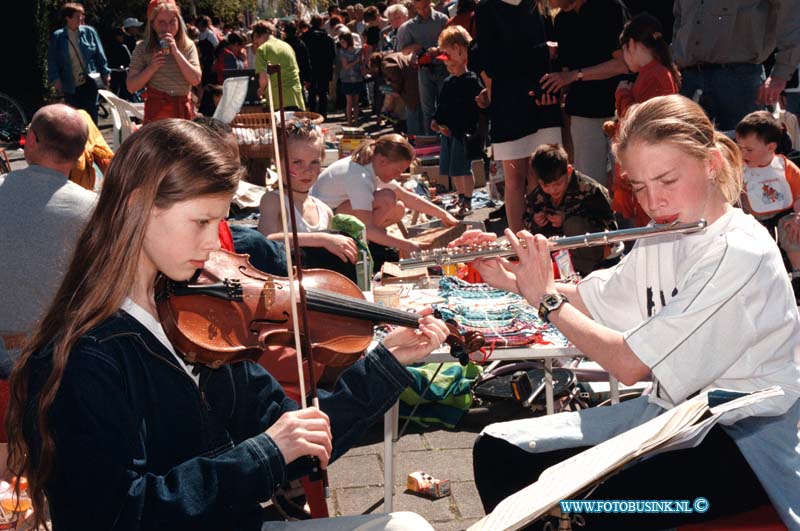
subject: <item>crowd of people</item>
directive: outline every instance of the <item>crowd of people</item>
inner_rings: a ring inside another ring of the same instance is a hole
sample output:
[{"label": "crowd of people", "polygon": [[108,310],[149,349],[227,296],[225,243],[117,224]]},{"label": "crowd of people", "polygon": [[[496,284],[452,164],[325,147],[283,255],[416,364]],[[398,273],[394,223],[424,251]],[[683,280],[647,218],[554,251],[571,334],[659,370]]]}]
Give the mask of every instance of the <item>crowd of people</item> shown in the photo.
[{"label": "crowd of people", "polygon": [[[587,356],[625,384],[653,378],[651,394],[611,407],[486,426],[475,444],[473,471],[487,513],[550,466],[640,424],[714,386],[748,393],[777,384],[784,394],[726,418],[695,448],[669,452],[627,468],[590,493],[595,499],[674,498],[688,489],[711,500],[711,511],[655,519],[626,513],[587,516],[588,529],[658,529],[712,518],[771,503],[789,529],[800,529],[796,477],[800,472],[800,315],[800,170],[797,166],[800,44],[794,2],[761,0],[728,8],[675,0],[673,21],[630,10],[625,0],[457,0],[434,5],[428,0],[333,6],[306,19],[223,24],[205,14],[187,22],[175,0],[150,0],[143,18],[127,17],[102,40],[78,2],[60,7],[64,26],[52,34],[47,77],[65,101],[38,109],[26,133],[25,168],[0,177],[0,217],[2,221],[0,291],[15,295],[0,306],[0,389],[11,387],[5,424],[11,472],[27,476],[38,523],[49,514],[55,529],[270,528],[260,504],[312,469],[312,455],[323,468],[356,444],[363,431],[384,413],[412,379],[404,368],[439,348],[450,330],[426,311],[415,329],[397,328],[320,392],[320,407],[297,409],[302,398],[291,347],[270,345],[257,363],[239,362],[212,369],[187,360],[161,327],[155,285],[160,278],[189,281],[218,248],[249,254],[255,267],[271,274],[288,274],[281,210],[295,206],[303,266],[336,270],[355,280],[355,264],[369,244],[411,253],[420,244],[386,230],[412,208],[452,226],[471,211],[475,185],[471,162],[489,155],[503,168],[506,235],[518,260],[488,259],[474,263],[486,283],[521,295]],[[310,110],[326,117],[332,105],[344,110],[347,124],[361,124],[363,108],[396,130],[365,142],[354,152],[324,168],[325,139],[319,126],[304,118],[283,123],[286,196],[275,190],[262,196],[257,228],[226,222],[244,168],[231,126],[209,118],[226,76],[252,69],[258,97],[281,91],[286,110]],[[702,219],[708,224],[700,233],[654,237],[637,243],[610,262],[603,246],[570,253],[578,284],[556,283],[545,237]],[[144,125],[113,153],[88,151],[96,130],[99,88],[108,88],[124,99],[144,99]],[[438,135],[440,172],[454,183],[454,204],[441,206],[397,183],[416,157],[413,136]],[[382,529],[428,529],[424,520],[410,513],[356,517],[341,526],[372,525]],[[76,165],[101,160],[103,178],[88,185],[73,177]],[[493,240],[494,234],[468,232],[455,245]],[[267,74],[268,64],[280,64],[282,84]]]},{"label": "crowd of people", "polygon": [[[521,2],[454,0],[434,4],[420,0],[391,0],[373,5],[330,6],[325,13],[303,18],[258,21],[247,29],[239,20],[223,23],[204,14],[187,23],[173,1],[151,2],[144,23],[130,16],[108,34],[104,48],[95,29],[82,24],[83,6],[69,3],[61,9],[66,26],[53,35],[49,78],[70,104],[87,110],[96,122],[95,82],[108,84],[121,98],[147,98],[145,123],[159,117],[191,117],[198,113],[212,115],[224,80],[238,70],[255,71],[258,98],[266,97],[266,63],[281,65],[285,109],[314,111],[327,118],[329,108],[343,109],[348,125],[363,123],[362,106],[401,135],[440,135],[445,159],[441,171],[457,188],[458,200],[448,208],[460,218],[471,213],[472,160],[484,156],[484,148],[503,169],[507,225],[516,231],[523,228],[524,200],[538,180],[527,162],[534,149],[543,144],[563,144],[575,168],[607,188],[621,225],[643,225],[649,220],[633,196],[610,151],[615,123],[631,105],[659,95],[680,93],[699,102],[720,129],[730,133],[745,115],[769,104],[787,131],[789,142],[778,145],[778,154],[788,154],[800,139],[795,113],[800,112],[800,89],[796,88],[798,54],[789,7],[783,2],[763,8],[744,8],[723,18],[733,31],[723,37],[711,11],[676,1],[672,19],[631,11],[623,0],[561,0]],[[467,115],[458,114],[453,135],[449,123],[441,124],[441,115],[454,107],[454,85],[465,93],[456,95]],[[481,89],[474,105],[464,82],[473,75]],[[467,36],[454,45],[454,33],[441,43],[444,30],[461,26]],[[739,34],[740,30],[764,35],[762,40],[730,37]],[[705,34],[727,39],[723,45],[708,46]],[[770,23],[773,19],[787,20],[778,26]]]}]

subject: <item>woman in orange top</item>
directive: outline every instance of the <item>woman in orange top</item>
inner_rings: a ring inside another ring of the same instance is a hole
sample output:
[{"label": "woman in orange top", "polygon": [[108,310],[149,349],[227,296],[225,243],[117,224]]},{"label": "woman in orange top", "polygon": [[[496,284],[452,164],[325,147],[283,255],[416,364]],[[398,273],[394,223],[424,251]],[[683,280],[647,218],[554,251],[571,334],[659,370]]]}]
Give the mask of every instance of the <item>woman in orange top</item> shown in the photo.
[{"label": "woman in orange top", "polygon": [[191,119],[194,115],[190,92],[192,87],[200,83],[201,75],[198,53],[194,43],[187,35],[186,28],[178,7],[173,0],[150,0],[147,11],[147,23],[144,39],[134,50],[127,79],[127,88],[131,93],[146,87],[144,124],[167,118],[182,118]]},{"label": "woman in orange top", "polygon": [[[668,43],[663,37],[660,23],[654,16],[644,13],[635,17],[626,24],[620,37],[620,44],[623,51],[623,58],[629,70],[638,74],[633,85],[628,81],[620,81],[615,95],[617,116],[621,120],[632,105],[643,102],[657,96],[677,94],[680,83],[680,74],[672,59]],[[617,162],[614,169],[612,209],[623,217],[632,221],[635,226],[644,226],[650,222],[650,218],[639,205]],[[616,136],[616,121],[609,136]]]}]

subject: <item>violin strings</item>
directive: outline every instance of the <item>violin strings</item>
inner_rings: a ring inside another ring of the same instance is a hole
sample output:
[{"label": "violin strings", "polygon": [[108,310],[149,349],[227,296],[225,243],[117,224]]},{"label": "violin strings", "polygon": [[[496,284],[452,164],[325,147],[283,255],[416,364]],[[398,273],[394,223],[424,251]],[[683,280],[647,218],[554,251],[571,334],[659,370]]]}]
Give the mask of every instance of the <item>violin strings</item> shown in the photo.
[{"label": "violin strings", "polygon": [[[311,309],[332,314],[339,314],[362,319],[366,316],[378,322],[414,327],[418,324],[418,315],[414,313],[388,308],[359,299],[323,290],[318,290],[307,287],[306,292]],[[267,295],[261,294],[257,296],[265,300]]]},{"label": "violin strings", "polygon": [[355,317],[374,316],[378,321],[414,327],[418,324],[418,318],[416,314],[384,307],[351,297],[317,289],[306,289],[309,303],[313,303],[312,309],[317,309],[331,313],[338,313]]},{"label": "violin strings", "polygon": [[314,302],[318,302],[326,304],[326,308],[340,311],[344,309],[341,305],[346,304],[348,309],[352,308],[354,310],[384,319],[400,320],[404,323],[411,323],[416,324],[418,318],[416,315],[375,305],[355,298],[337,294],[322,290],[308,289],[307,294],[314,296]]}]

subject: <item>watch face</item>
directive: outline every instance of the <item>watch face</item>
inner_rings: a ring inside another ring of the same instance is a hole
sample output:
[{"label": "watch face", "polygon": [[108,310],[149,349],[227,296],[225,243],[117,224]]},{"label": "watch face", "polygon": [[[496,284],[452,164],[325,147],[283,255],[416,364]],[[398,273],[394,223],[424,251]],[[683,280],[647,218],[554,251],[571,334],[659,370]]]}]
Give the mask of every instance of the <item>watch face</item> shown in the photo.
[{"label": "watch face", "polygon": [[544,322],[549,322],[549,313],[554,310],[558,309],[567,299],[564,295],[557,294],[547,294],[543,295],[540,301],[540,305],[538,311],[539,316]]},{"label": "watch face", "polygon": [[551,310],[558,307],[563,299],[558,295],[552,294],[548,294],[542,298],[541,302],[547,309]]}]

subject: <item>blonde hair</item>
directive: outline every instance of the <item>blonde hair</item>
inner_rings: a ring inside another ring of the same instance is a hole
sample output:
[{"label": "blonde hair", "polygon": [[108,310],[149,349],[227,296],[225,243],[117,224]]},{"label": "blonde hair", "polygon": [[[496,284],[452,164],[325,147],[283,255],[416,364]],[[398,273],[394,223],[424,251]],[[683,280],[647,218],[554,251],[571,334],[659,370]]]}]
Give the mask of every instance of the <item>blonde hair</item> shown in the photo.
[{"label": "blonde hair", "polygon": [[[286,133],[287,145],[294,143],[309,143],[319,145],[321,152],[324,152],[325,146],[324,138],[320,127],[309,120],[309,119],[302,119],[290,120],[286,122]],[[283,129],[282,125],[278,127],[279,132]]]},{"label": "blonde hair", "polygon": [[459,25],[454,25],[445,28],[438,37],[438,47],[442,48],[446,46],[460,46],[466,49],[468,49],[471,42],[472,38],[466,29]]},{"label": "blonde hair", "polygon": [[703,161],[709,160],[714,149],[722,153],[722,165],[715,173],[714,181],[727,201],[733,204],[738,203],[742,189],[742,158],[739,149],[730,138],[714,129],[713,125],[701,107],[690,99],[679,95],[670,95],[653,98],[631,108],[622,121],[614,147],[614,153],[618,158],[632,145],[643,142],[650,145],[669,144],[691,157]]},{"label": "blonde hair", "polygon": [[175,4],[166,0],[154,6],[146,23],[143,40],[142,44],[146,50],[155,51],[160,48],[159,42],[160,38],[153,26],[153,22],[158,15],[164,11],[174,11],[178,20],[178,33],[173,36],[177,46],[180,51],[185,54],[189,52],[195,43],[188,37],[186,25],[180,13],[179,7]]},{"label": "blonde hair", "polygon": [[398,134],[390,133],[382,136],[375,140],[367,140],[351,155],[351,159],[362,166],[371,163],[375,155],[382,155],[392,162],[397,162],[402,160],[406,160],[410,163],[414,161],[416,157],[413,146],[402,136]]}]

